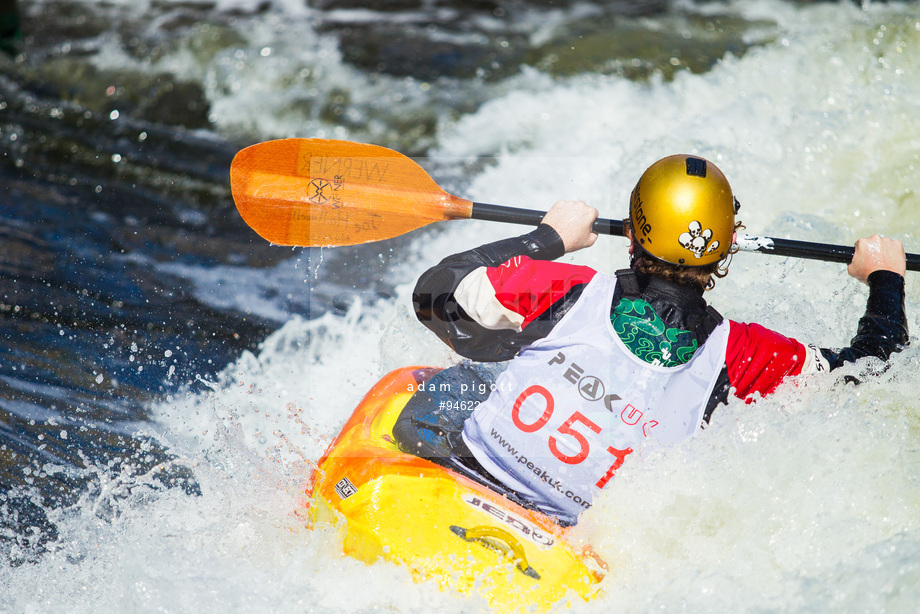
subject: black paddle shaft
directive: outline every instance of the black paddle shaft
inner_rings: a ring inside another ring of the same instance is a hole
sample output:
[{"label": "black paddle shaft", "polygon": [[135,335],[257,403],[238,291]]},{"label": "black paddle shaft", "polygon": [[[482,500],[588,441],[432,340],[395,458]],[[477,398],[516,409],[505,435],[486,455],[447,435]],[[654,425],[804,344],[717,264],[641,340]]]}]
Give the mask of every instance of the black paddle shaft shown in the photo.
[{"label": "black paddle shaft", "polygon": [[[500,222],[538,226],[547,212],[474,202],[472,208],[471,219]],[[599,218],[594,222],[593,229],[597,234],[620,236],[625,236],[623,221]]]},{"label": "black paddle shaft", "polygon": [[[854,247],[768,237],[756,237],[741,235],[737,238],[741,251],[756,252],[781,256],[842,263],[847,264],[851,262],[854,254]],[[494,221],[536,226],[540,224],[546,212],[537,210],[523,209],[473,202],[471,218],[486,221]],[[598,234],[624,236],[624,226],[621,220],[599,218],[594,222],[593,229]],[[907,253],[907,270],[920,271],[920,254]]]}]

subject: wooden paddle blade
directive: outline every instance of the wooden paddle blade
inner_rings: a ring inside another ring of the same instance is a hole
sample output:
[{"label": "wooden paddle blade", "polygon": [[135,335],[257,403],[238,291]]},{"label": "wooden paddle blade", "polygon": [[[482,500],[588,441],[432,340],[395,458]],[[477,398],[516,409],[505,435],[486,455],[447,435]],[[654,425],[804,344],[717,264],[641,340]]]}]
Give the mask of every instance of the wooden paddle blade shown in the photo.
[{"label": "wooden paddle blade", "polygon": [[233,198],[242,217],[260,236],[277,245],[318,246],[336,246],[360,244],[394,237],[436,221],[470,217],[472,203],[449,194],[440,188],[421,167],[408,157],[384,147],[342,141],[315,139],[284,139],[256,144],[239,151],[232,163],[230,177]]}]

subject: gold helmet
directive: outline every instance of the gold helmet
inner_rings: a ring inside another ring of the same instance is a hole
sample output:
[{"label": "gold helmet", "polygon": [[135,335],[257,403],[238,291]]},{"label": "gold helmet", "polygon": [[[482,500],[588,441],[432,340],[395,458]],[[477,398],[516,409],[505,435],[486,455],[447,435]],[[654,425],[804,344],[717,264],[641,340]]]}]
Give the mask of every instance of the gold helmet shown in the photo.
[{"label": "gold helmet", "polygon": [[672,155],[656,162],[643,173],[631,195],[630,204],[630,220],[634,235],[640,246],[653,257],[669,263],[691,267],[708,265],[719,261],[729,254],[732,244],[737,206],[727,179],[715,165],[699,157],[687,155]]}]

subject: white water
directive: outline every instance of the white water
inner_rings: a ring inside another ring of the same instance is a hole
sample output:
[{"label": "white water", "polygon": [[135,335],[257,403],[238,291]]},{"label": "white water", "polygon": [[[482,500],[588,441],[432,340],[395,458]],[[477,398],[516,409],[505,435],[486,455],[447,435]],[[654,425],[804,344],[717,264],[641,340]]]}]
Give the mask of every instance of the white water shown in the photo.
[{"label": "white water", "polygon": [[[583,76],[560,82],[527,70],[478,113],[441,126],[438,151],[447,156],[499,155],[497,164],[476,177],[465,196],[501,204],[547,208],[555,198],[585,198],[608,216],[621,216],[634,181],[649,162],[674,151],[694,152],[718,162],[740,196],[747,232],[845,244],[874,231],[901,238],[910,251],[920,251],[920,198],[917,193],[920,146],[920,13],[916,5],[871,6],[867,13],[847,4],[800,8],[760,1],[753,8],[782,22],[776,44],[725,61],[705,76],[683,74],[671,83],[636,84],[611,77]],[[201,612],[481,612],[484,602],[412,583],[404,569],[386,564],[367,566],[340,555],[334,534],[305,530],[297,514],[307,474],[363,393],[387,370],[406,364],[448,364],[453,358],[410,314],[410,283],[391,301],[313,322],[294,320],[266,341],[258,356],[246,355],[225,370],[210,394],[179,397],[157,408],[160,438],[196,473],[202,496],[152,490],[147,476],[100,482],[74,509],[59,512],[63,533],[59,548],[36,564],[0,570],[0,610],[12,612],[196,611]],[[604,597],[571,612],[606,612],[612,610],[714,612],[915,611],[920,599],[920,357],[916,341],[885,372],[856,387],[842,383],[839,373],[789,383],[769,398],[750,405],[735,401],[714,416],[713,426],[680,448],[638,450],[577,528],[612,566]],[[727,317],[764,324],[807,342],[836,347],[847,342],[864,307],[865,290],[838,266],[741,253],[709,299]],[[445,254],[516,231],[497,224],[460,222],[418,246],[418,256],[392,274],[399,280],[411,279]],[[621,240],[609,239],[572,259],[609,271],[626,260]],[[920,287],[915,274],[908,279],[908,308],[914,332]],[[870,364],[845,369],[859,376]]]}]

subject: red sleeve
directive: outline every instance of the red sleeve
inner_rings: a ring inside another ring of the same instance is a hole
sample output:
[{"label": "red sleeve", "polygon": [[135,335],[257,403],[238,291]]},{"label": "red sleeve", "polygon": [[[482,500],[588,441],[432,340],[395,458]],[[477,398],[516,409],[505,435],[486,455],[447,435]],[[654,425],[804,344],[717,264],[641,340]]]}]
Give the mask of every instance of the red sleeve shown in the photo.
[{"label": "red sleeve", "polygon": [[543,313],[552,305],[563,298],[574,288],[588,283],[596,272],[588,267],[550,261],[534,260],[526,256],[517,256],[496,267],[489,267],[486,274],[495,291],[496,299],[506,308],[524,317],[524,327]]},{"label": "red sleeve", "polygon": [[756,393],[766,395],[773,391],[785,377],[799,375],[807,355],[806,347],[799,342],[757,324],[748,324],[731,321],[726,356],[726,363],[729,379],[737,397],[747,398]]}]

